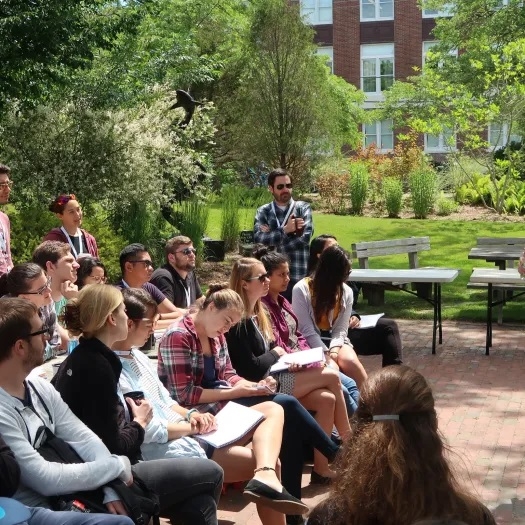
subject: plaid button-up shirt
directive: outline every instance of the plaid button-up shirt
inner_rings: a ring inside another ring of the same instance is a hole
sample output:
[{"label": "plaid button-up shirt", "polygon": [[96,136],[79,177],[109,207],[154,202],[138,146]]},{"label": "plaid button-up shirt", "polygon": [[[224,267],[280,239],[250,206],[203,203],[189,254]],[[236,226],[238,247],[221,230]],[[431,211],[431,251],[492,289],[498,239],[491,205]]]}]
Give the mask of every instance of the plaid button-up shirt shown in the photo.
[{"label": "plaid button-up shirt", "polygon": [[[201,413],[208,412],[216,414],[227,402],[199,403],[203,390],[201,386],[204,374],[204,360],[202,347],[196,332],[192,317],[187,315],[172,325],[162,337],[159,348],[158,365],[158,376],[169,392],[171,397],[182,406],[189,408],[197,408]],[[242,379],[232,367],[224,334],[209,341],[214,358],[218,380],[225,380],[232,386]]]},{"label": "plaid button-up shirt", "polygon": [[[272,203],[261,206],[257,211],[254,223],[254,238],[257,243],[261,243],[267,246],[274,246],[278,252],[286,254],[290,261],[290,275],[291,279],[297,281],[303,278],[307,275],[307,271],[309,254],[309,245],[313,230],[312,212],[309,204],[302,201],[294,201],[295,207],[293,214],[296,218],[302,218],[305,222],[304,231],[302,235],[298,237],[294,234],[286,234],[283,229],[283,222],[287,214],[290,204],[284,211]],[[270,232],[264,232],[260,230],[262,225],[266,225],[270,228]]]}]

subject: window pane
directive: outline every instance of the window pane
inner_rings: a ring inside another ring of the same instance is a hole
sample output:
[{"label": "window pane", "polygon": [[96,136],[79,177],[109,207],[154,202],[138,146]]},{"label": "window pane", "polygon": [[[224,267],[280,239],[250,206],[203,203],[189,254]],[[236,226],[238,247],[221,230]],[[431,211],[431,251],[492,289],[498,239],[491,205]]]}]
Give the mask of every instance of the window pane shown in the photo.
[{"label": "window pane", "polygon": [[382,134],[381,139],[381,149],[393,149],[393,134],[389,133],[391,134]]},{"label": "window pane", "polygon": [[376,122],[371,122],[373,123],[366,123],[365,126],[365,134],[368,135],[376,135]]},{"label": "window pane", "polygon": [[363,19],[375,19],[375,6],[373,3],[365,2],[362,5],[361,15]]},{"label": "window pane", "polygon": [[376,78],[375,76],[373,77],[363,77],[363,91],[367,93],[374,93],[377,91],[376,86]]},{"label": "window pane", "polygon": [[306,9],[315,9],[315,0],[301,0],[301,8]]},{"label": "window pane", "polygon": [[393,84],[393,77],[381,77],[381,91],[384,91],[390,88]]},{"label": "window pane", "polygon": [[440,146],[440,139],[439,135],[435,135],[427,134],[427,148],[438,149]]},{"label": "window pane", "polygon": [[332,19],[332,9],[331,7],[329,8],[320,8],[319,13],[319,21],[322,22],[331,23]]},{"label": "window pane", "polygon": [[393,18],[394,15],[393,2],[392,0],[388,0],[384,2],[380,2],[380,11],[379,16],[382,18]]},{"label": "window pane", "polygon": [[319,4],[320,8],[328,8],[332,9],[332,0],[319,0]]},{"label": "window pane", "polygon": [[363,60],[363,76],[366,77],[372,76],[375,77],[376,75],[376,61],[375,59],[369,60],[371,59],[365,59],[367,60]]},{"label": "window pane", "polygon": [[393,76],[393,69],[394,65],[392,60],[390,59],[381,59],[380,62],[380,72],[381,76]]},{"label": "window pane", "polygon": [[389,57],[394,57],[394,43],[388,43],[386,44],[369,44],[361,45],[361,58]]}]

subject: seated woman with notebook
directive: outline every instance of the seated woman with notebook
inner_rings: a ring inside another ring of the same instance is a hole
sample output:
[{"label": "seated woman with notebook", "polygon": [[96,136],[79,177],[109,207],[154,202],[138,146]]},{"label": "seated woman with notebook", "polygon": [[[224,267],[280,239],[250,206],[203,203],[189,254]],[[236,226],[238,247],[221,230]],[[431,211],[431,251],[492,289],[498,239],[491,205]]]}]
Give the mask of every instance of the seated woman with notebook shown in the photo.
[{"label": "seated woman with notebook", "polygon": [[[331,460],[336,456],[339,447],[333,443],[312,417],[294,397],[275,393],[276,383],[270,376],[258,382],[248,380],[238,375],[232,367],[224,334],[234,325],[240,321],[244,306],[238,294],[224,285],[211,285],[203,303],[169,328],[160,341],[158,366],[159,376],[173,399],[186,408],[196,408],[203,413],[210,412],[214,414],[220,411],[228,401],[232,400],[243,405],[259,408],[270,400],[284,408],[284,424],[280,457],[283,490],[273,470],[280,450],[277,445],[276,457],[267,457],[266,462],[257,460],[258,466],[255,483],[250,482],[245,489],[245,495],[254,502],[266,494],[277,500],[286,500],[296,509],[286,509],[287,514],[297,515],[307,512],[307,506],[300,502],[303,461],[302,441],[307,442]],[[267,436],[268,442],[275,443],[281,440],[280,436]]]},{"label": "seated woman with notebook", "polygon": [[[215,416],[208,413],[201,413],[195,409],[190,410],[182,407],[170,397],[169,393],[160,381],[149,359],[137,348],[142,346],[153,332],[158,315],[156,303],[146,290],[130,288],[122,291],[128,319],[128,334],[127,338],[114,344],[113,349],[120,359],[122,366],[119,385],[124,397],[130,394],[141,395],[153,406],[153,417],[145,429],[144,441],[141,447],[142,456],[146,460],[174,457],[207,457],[217,462],[224,469],[224,481],[228,483],[248,480],[253,477],[254,470],[266,464],[269,457],[277,458],[283,426],[283,412],[275,403],[264,403],[260,405],[265,417],[264,421],[253,431],[229,445],[219,448],[215,448],[199,438],[199,434],[206,434],[216,428]],[[266,501],[260,498],[257,507],[259,516],[263,525],[273,525],[284,524],[284,515],[265,505]],[[254,445],[251,449],[245,446],[250,439]]]},{"label": "seated woman with notebook", "polygon": [[[241,321],[230,329],[226,336],[232,364],[241,375],[253,381],[257,381],[267,377],[273,377],[277,382],[277,391],[297,397],[304,407],[315,412],[315,419],[327,434],[331,435],[334,425],[344,441],[351,433],[347,411],[338,372],[324,366],[324,361],[310,365],[303,369],[293,366],[289,370],[271,374],[270,368],[279,358],[287,353],[283,347],[276,345],[270,317],[260,299],[268,294],[270,280],[263,263],[253,258],[243,258],[235,261],[231,275],[230,286],[243,298],[243,312]],[[312,483],[327,484],[336,473],[330,469],[327,458],[314,450],[314,466],[311,478]]]},{"label": "seated woman with notebook", "polygon": [[[298,321],[291,305],[281,293],[287,289],[290,279],[289,260],[286,255],[269,249],[261,244],[254,253],[255,257],[263,263],[269,279],[269,293],[260,299],[269,312],[276,346],[282,348],[288,353],[292,353],[305,350],[311,347],[298,329]],[[359,399],[359,393],[355,380],[339,372],[344,397],[349,417],[355,412]]]},{"label": "seated woman with notebook", "polygon": [[337,245],[327,247],[321,254],[315,272],[310,276],[302,279],[294,287],[292,293],[292,304],[299,323],[298,328],[311,347],[322,346],[327,349],[332,366],[336,366],[348,376],[354,379],[359,387],[363,383],[367,376],[366,372],[351,344],[347,335],[350,317],[352,312],[353,294],[350,288],[345,283],[351,271],[350,259],[344,250]]}]

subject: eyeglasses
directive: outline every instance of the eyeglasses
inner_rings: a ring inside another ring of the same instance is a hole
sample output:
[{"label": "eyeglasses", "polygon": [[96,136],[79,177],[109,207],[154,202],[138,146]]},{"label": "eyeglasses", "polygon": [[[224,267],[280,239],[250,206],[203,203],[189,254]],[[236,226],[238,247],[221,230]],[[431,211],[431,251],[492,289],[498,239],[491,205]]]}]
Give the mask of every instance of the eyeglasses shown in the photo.
[{"label": "eyeglasses", "polygon": [[37,290],[35,291],[31,291],[23,292],[24,295],[43,295],[46,291],[50,290],[51,280],[52,279],[48,278],[46,284]]},{"label": "eyeglasses", "polygon": [[192,248],[184,248],[184,249],[176,251],[175,253],[181,253],[187,256],[188,256],[191,254],[196,254],[196,249]]},{"label": "eyeglasses", "polygon": [[129,262],[133,264],[143,264],[146,268],[150,267],[153,268],[153,264],[151,260],[131,260],[127,262]]},{"label": "eyeglasses", "polygon": [[262,283],[267,279],[269,279],[269,274],[267,273],[265,273],[258,276],[245,279],[247,281],[251,281],[258,280]]},{"label": "eyeglasses", "polygon": [[278,190],[281,190],[285,188],[286,187],[288,189],[292,189],[293,185],[292,183],[288,183],[286,184],[278,184],[274,187]]},{"label": "eyeglasses", "polygon": [[96,284],[106,283],[107,279],[107,277],[103,276],[88,276],[88,278],[93,280]]},{"label": "eyeglasses", "polygon": [[36,336],[45,335],[46,338],[50,338],[50,336],[49,331],[50,331],[49,327],[47,327],[43,326],[42,329],[39,330],[28,334],[25,338],[26,339]]},{"label": "eyeglasses", "polygon": [[12,188],[13,184],[13,181],[6,181],[8,182],[4,182],[0,183],[0,189],[3,189]]}]

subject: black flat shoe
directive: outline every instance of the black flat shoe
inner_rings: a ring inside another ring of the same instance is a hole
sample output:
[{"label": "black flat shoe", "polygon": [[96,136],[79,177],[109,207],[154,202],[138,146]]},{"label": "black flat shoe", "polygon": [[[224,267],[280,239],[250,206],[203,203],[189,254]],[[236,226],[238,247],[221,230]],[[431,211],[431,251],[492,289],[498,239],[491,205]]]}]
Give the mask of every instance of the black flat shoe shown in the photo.
[{"label": "black flat shoe", "polygon": [[244,490],[243,494],[249,501],[267,506],[278,512],[285,514],[305,514],[310,509],[302,501],[289,494],[285,488],[280,492],[257,480],[253,479],[248,482]]},{"label": "black flat shoe", "polygon": [[333,478],[323,476],[317,473],[313,470],[312,469],[310,483],[312,485],[321,485],[326,486],[330,485],[333,480]]}]

